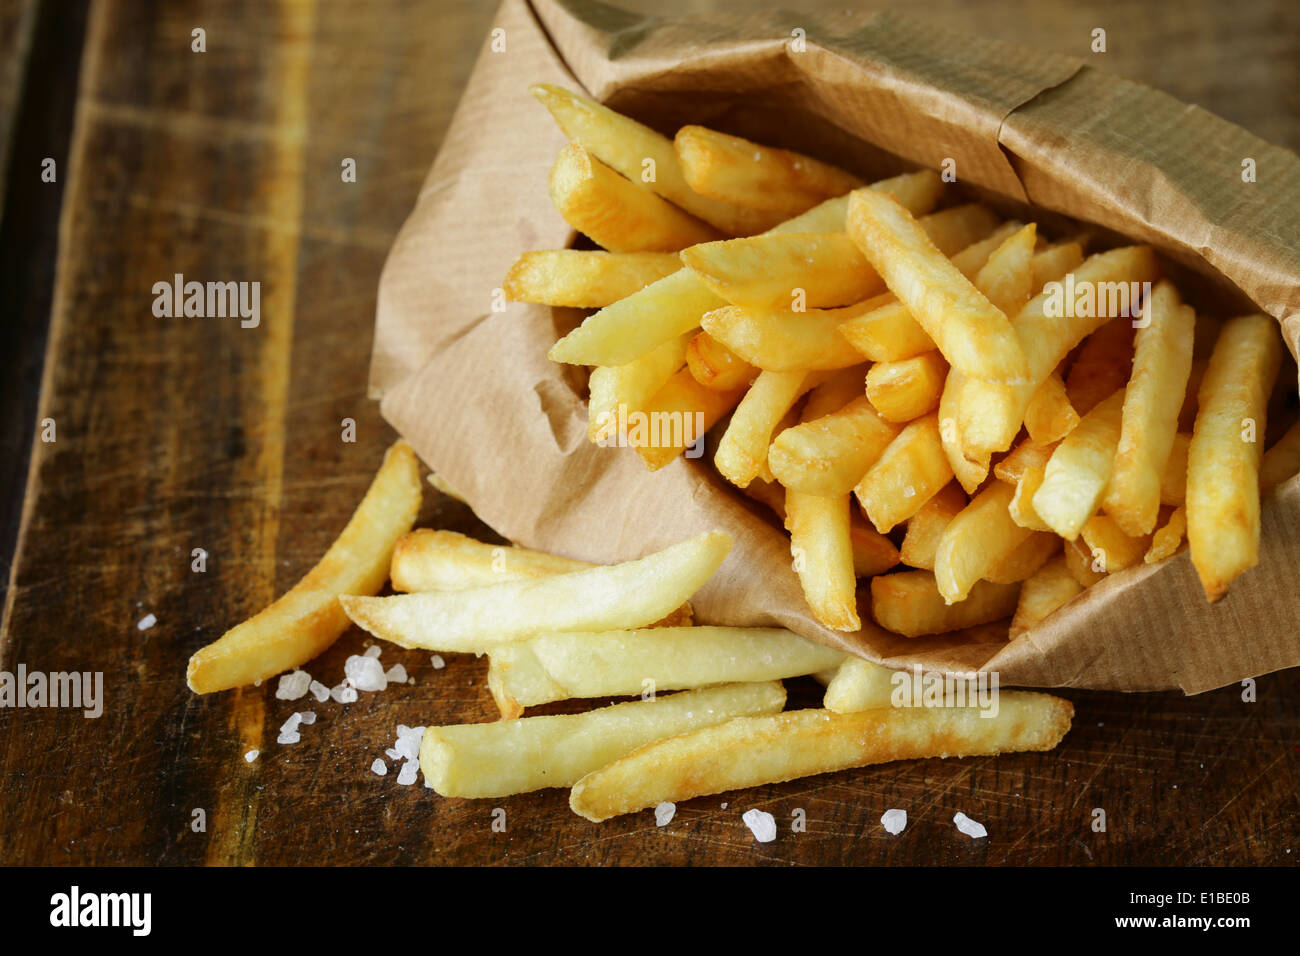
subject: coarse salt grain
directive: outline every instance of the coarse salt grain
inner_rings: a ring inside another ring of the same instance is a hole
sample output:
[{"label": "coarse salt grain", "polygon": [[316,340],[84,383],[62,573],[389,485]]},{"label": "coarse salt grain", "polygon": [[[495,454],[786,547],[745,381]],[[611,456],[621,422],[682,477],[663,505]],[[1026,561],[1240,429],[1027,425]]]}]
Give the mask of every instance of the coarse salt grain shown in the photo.
[{"label": "coarse salt grain", "polygon": [[407,680],[407,673],[403,664],[398,663],[385,672],[385,676],[388,682],[397,683],[405,683]]},{"label": "coarse salt grain", "polygon": [[382,665],[373,657],[351,655],[345,662],[345,672],[348,679],[357,690],[371,692],[378,692],[386,689],[387,681]]},{"label": "coarse salt grain", "polygon": [[971,819],[961,812],[959,812],[952,818],[959,831],[975,839],[987,837],[987,830],[983,825]]},{"label": "coarse salt grain", "polygon": [[408,759],[418,759],[419,752],[425,730],[425,726],[409,727],[399,724],[397,728],[397,734],[395,748],[402,756]]},{"label": "coarse salt grain", "polygon": [[305,711],[300,713],[297,715],[301,720],[301,724],[306,725],[310,725],[315,723],[317,714],[313,711]]},{"label": "coarse salt grain", "polygon": [[295,700],[299,699],[307,694],[312,680],[310,674],[300,669],[281,675],[277,686],[276,699],[287,700]]},{"label": "coarse salt grain", "polygon": [[431,656],[431,661],[433,668],[439,670],[446,667],[445,660],[439,655],[436,654]]},{"label": "coarse salt grain", "polygon": [[776,827],[775,820],[772,814],[756,809],[750,809],[743,814],[742,819],[753,834],[758,842],[763,843],[772,842],[776,836]]},{"label": "coarse salt grain", "polygon": [[385,754],[389,759],[396,760],[400,759],[402,755],[401,752],[394,748],[390,747],[385,750]]},{"label": "coarse salt grain", "polygon": [[418,761],[414,760],[408,760],[402,765],[397,778],[398,785],[408,786],[415,783],[419,766]]},{"label": "coarse salt grain", "polygon": [[665,826],[674,818],[676,807],[674,803],[665,801],[658,804],[655,808],[654,813],[657,828]]},{"label": "coarse salt grain", "polygon": [[884,828],[892,835],[896,835],[904,830],[907,824],[907,814],[905,810],[897,809],[889,809],[882,816],[880,821]]},{"label": "coarse salt grain", "polygon": [[157,623],[157,618],[152,612],[140,619],[137,623],[138,630],[143,631],[150,629]]},{"label": "coarse salt grain", "polygon": [[381,758],[376,758],[372,763],[370,767],[371,771],[377,775],[384,776],[387,774],[388,770],[387,766]]},{"label": "coarse salt grain", "polygon": [[280,728],[280,734],[291,733],[297,730],[302,721],[301,714],[295,712],[288,718]]},{"label": "coarse salt grain", "polygon": [[289,731],[282,730],[277,738],[277,744],[284,745],[290,745],[300,742],[301,736],[299,732],[295,730]]},{"label": "coarse salt grain", "polygon": [[380,657],[382,653],[381,645],[375,644],[368,647],[362,655],[367,658],[376,659]]},{"label": "coarse salt grain", "polygon": [[317,701],[322,703],[330,699],[330,688],[317,680],[312,680],[309,686],[310,693],[315,697]]},{"label": "coarse salt grain", "polygon": [[358,695],[356,689],[345,684],[341,683],[330,690],[331,697],[338,703],[351,703],[358,701]]},{"label": "coarse salt grain", "polygon": [[258,758],[260,751],[256,749],[251,749],[244,755],[244,759],[249,763],[254,762]]}]

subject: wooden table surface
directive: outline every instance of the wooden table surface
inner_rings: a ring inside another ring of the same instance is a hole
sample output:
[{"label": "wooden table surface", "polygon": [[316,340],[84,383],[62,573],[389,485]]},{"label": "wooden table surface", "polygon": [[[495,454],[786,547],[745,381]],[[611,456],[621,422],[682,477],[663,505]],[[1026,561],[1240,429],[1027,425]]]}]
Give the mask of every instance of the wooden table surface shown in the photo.
[{"label": "wooden table surface", "polygon": [[[9,352],[0,359],[4,398],[2,557],[7,571],[0,669],[103,671],[105,708],[97,720],[64,710],[0,709],[0,863],[80,864],[651,864],[1291,864],[1300,854],[1297,794],[1300,670],[1261,677],[1252,703],[1235,686],[1196,697],[1075,692],[1076,727],[1055,753],[881,766],[687,802],[662,830],[648,812],[594,826],[570,814],[565,790],[483,802],[446,800],[367,769],[393,742],[394,726],[493,719],[480,660],[454,656],[438,671],[426,655],[384,647],[384,663],[403,662],[417,681],[347,706],[276,700],[271,685],[196,698],[183,682],[187,656],[292,585],[344,525],[393,435],[365,394],[375,292],[385,253],[431,162],[492,16],[491,4],[466,0],[344,2],[0,0],[0,172],[7,166],[0,279]],[[1109,50],[1096,63],[1193,101],[1285,147],[1300,148],[1300,9],[1295,4],[950,2],[902,5],[948,26],[1086,56],[1092,27],[1106,27]],[[242,330],[236,320],[155,318],[152,285],[174,276],[261,282],[261,326]],[[489,535],[463,505],[429,495],[424,523]],[[341,680],[344,659],[366,643],[355,629],[307,669],[330,685]],[[757,845],[740,819],[751,806],[774,812],[781,830],[775,843]],[[294,746],[276,745],[278,725],[306,703],[320,715]],[[987,825],[989,839],[972,842],[951,825],[958,810]],[[877,822],[890,806],[908,810],[908,830],[891,838]],[[743,5],[637,0],[627,6],[654,11]],[[795,702],[816,703],[811,684],[791,681]],[[39,163],[56,158],[58,182],[41,183]],[[340,181],[342,158],[356,159],[357,182]],[[342,419],[356,419],[357,442],[340,441]],[[191,30],[205,29],[207,52],[191,52]],[[191,570],[194,548],[208,552],[206,571]],[[1106,832],[1091,830],[1095,807],[1106,810]],[[39,438],[44,418],[55,420],[55,442]],[[505,809],[505,832],[492,829],[495,808]],[[797,809],[807,817],[804,833],[790,830]]]}]

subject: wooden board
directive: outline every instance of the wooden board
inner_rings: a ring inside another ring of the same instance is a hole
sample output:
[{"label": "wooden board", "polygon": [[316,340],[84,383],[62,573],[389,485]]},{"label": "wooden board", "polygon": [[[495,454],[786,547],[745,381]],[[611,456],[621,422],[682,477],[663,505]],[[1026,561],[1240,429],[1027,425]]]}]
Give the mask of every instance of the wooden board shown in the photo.
[{"label": "wooden board", "polygon": [[[183,683],[188,654],[292,585],[341,529],[393,435],[364,396],[375,290],[387,247],[415,197],[491,17],[486,3],[129,2],[106,0],[92,7],[85,33],[63,38],[81,52],[45,369],[40,394],[24,394],[31,422],[53,417],[58,440],[34,443],[0,640],[0,669],[103,671],[106,702],[97,720],[64,710],[0,710],[0,863],[158,864],[426,863],[443,864],[1280,864],[1293,862],[1300,832],[1296,790],[1300,671],[1260,678],[1254,704],[1235,687],[1196,697],[1066,692],[1079,709],[1074,730],[1056,753],[884,766],[688,802],[662,830],[648,812],[594,826],[570,814],[564,790],[484,802],[446,800],[367,769],[393,742],[395,726],[493,719],[480,660],[453,656],[437,671],[427,655],[384,647],[384,664],[403,662],[417,682],[348,704],[276,701],[272,685],[198,698]],[[1160,16],[1136,1],[1047,14],[1027,0],[970,10],[953,2],[927,5],[952,26],[1083,55],[1095,25],[1108,28],[1109,50],[1097,65],[1160,85],[1286,146],[1300,146],[1294,108],[1300,38],[1294,5],[1181,4]],[[261,325],[243,330],[235,319],[154,317],[152,286],[179,273],[191,279],[261,282]],[[431,493],[423,523],[488,535],[464,507]],[[328,685],[341,681],[344,659],[367,642],[354,630],[308,669]],[[773,812],[781,829],[776,842],[758,846],[740,819],[753,806]],[[276,745],[277,728],[293,711],[311,708],[320,716],[295,746]],[[987,825],[990,838],[972,842],[950,823],[958,810]],[[890,806],[908,810],[909,829],[893,838],[877,822]],[[6,222],[7,232],[49,227],[38,208]],[[793,701],[814,706],[815,686],[792,681]],[[0,22],[14,22],[26,5],[4,0]],[[341,181],[340,162],[356,159],[357,183]],[[191,30],[205,29],[207,53],[191,51]],[[210,554],[205,572],[191,570],[193,548]],[[346,418],[356,420],[356,443],[340,440]],[[1106,811],[1107,831],[1092,830],[1095,808]],[[505,832],[492,829],[495,808],[505,809]]]}]

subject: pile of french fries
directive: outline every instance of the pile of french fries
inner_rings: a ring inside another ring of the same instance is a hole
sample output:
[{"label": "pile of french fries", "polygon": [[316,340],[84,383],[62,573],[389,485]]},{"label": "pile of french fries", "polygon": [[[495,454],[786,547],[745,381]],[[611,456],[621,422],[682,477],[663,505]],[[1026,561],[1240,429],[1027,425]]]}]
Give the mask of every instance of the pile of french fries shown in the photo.
[{"label": "pile of french fries", "polygon": [[[551,359],[590,367],[590,439],[633,446],[650,470],[664,467],[718,424],[712,463],[727,480],[783,517],[806,600],[818,621],[837,631],[859,630],[858,579],[869,579],[870,611],[879,626],[911,638],[1010,619],[1009,635],[1019,636],[1110,573],[1174,556],[1186,541],[1208,600],[1222,598],[1233,578],[1258,563],[1260,494],[1300,470],[1300,431],[1295,424],[1262,456],[1270,404],[1280,416],[1293,388],[1278,375],[1284,351],[1276,321],[1258,313],[1220,322],[1192,311],[1145,245],[1088,254],[1083,234],[1047,241],[1032,222],[1004,221],[982,204],[945,204],[943,181],[929,170],[868,184],[818,160],[696,126],[683,127],[672,140],[591,100],[549,85],[531,89],[570,139],[550,174],[550,197],[568,223],[603,249],[526,252],[512,267],[503,287],[514,300],[596,310],[553,346]],[[653,443],[627,433],[637,415],[681,420],[681,429],[658,429]]]}]

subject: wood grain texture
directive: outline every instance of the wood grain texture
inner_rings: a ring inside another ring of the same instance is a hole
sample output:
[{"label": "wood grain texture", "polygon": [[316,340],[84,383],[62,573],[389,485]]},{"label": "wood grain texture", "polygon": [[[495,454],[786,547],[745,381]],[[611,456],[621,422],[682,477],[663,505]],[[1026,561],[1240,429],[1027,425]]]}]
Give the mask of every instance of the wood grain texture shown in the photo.
[{"label": "wood grain texture", "polygon": [[[40,416],[57,420],[57,442],[35,444],[0,642],[0,668],[103,671],[107,703],[98,720],[59,710],[0,710],[0,863],[333,864],[1292,864],[1300,839],[1296,777],[1300,670],[1260,678],[1255,704],[1234,687],[1195,697],[1065,692],[1077,704],[1076,726],[1056,753],[883,766],[691,801],[662,829],[648,812],[594,826],[570,813],[565,790],[490,801],[447,800],[368,770],[393,740],[396,725],[492,720],[496,712],[483,685],[485,662],[454,655],[437,671],[427,655],[384,646],[383,663],[403,662],[416,681],[346,706],[275,700],[273,685],[196,698],[183,682],[188,655],[293,585],[343,527],[393,436],[365,395],[375,291],[387,247],[416,195],[493,13],[488,3],[186,2],[103,0],[90,11],[73,136]],[[1111,46],[1102,67],[1156,84],[1294,149],[1299,35],[1294,6],[1113,3],[1052,8],[1032,2],[950,3],[919,5],[953,27],[1083,55],[1092,26],[1107,26]],[[233,319],[153,317],[151,286],[178,273],[195,280],[261,281],[261,326],[243,330]],[[422,524],[490,535],[463,506],[430,492]],[[331,685],[367,640],[355,629],[306,669]],[[775,843],[757,845],[740,818],[752,806],[773,812],[781,829]],[[277,728],[297,709],[320,715],[295,746],[276,745]],[[990,838],[972,842],[950,823],[958,810],[987,825]],[[890,806],[908,810],[908,830],[891,838],[877,822]],[[816,685],[790,681],[794,706],[816,706]],[[207,30],[207,53],[190,52],[191,29]],[[357,183],[340,181],[342,158],[357,160]],[[210,553],[206,573],[191,571],[192,548]],[[356,419],[356,443],[341,441],[342,419]],[[1106,833],[1089,828],[1096,807],[1108,814]],[[495,807],[506,810],[506,832],[491,829]],[[806,814],[806,832],[790,830],[796,809]],[[196,807],[206,811],[206,830],[191,829]],[[147,612],[159,619],[150,631],[135,628]]]}]

